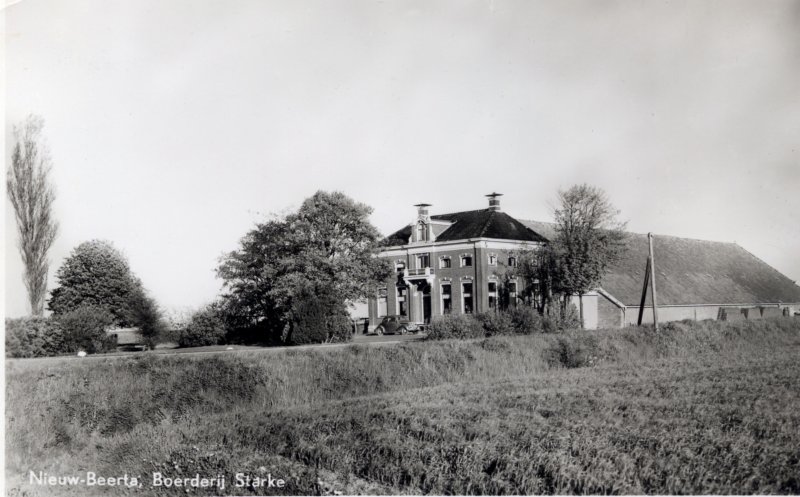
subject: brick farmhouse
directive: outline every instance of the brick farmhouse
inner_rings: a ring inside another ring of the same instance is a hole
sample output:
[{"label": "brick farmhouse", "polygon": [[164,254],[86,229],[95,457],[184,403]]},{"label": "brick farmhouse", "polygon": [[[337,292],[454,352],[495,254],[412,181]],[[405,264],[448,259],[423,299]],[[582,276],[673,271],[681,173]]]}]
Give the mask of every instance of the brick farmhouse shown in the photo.
[{"label": "brick farmhouse", "polygon": [[[368,301],[369,329],[374,329],[385,315],[398,315],[416,323],[429,323],[432,318],[449,313],[477,313],[506,308],[523,303],[523,289],[530,285],[515,274],[516,252],[541,246],[554,236],[554,224],[516,219],[501,210],[498,193],[489,194],[489,206],[485,209],[436,215],[429,214],[429,204],[417,204],[417,216],[413,222],[387,237],[379,255],[392,261],[395,272]],[[725,243],[656,235],[655,249],[659,321],[669,321],[687,319],[749,319],[800,312],[800,286],[735,243]],[[609,270],[596,289],[583,297],[584,321],[587,329],[628,326],[637,322],[648,249],[647,235],[629,233],[625,256]],[[643,322],[653,322],[649,295]],[[528,298],[538,301],[535,293]]]}]

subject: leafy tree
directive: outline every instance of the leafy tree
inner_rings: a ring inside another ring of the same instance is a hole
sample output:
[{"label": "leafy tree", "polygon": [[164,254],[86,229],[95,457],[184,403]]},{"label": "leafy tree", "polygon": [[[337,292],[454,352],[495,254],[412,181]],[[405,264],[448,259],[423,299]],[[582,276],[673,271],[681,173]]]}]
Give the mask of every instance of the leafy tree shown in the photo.
[{"label": "leafy tree", "polygon": [[50,183],[51,157],[41,135],[44,122],[42,118],[30,115],[22,126],[13,128],[16,141],[12,154],[11,167],[7,169],[6,182],[8,195],[14,209],[19,237],[19,249],[25,268],[23,279],[28,295],[32,315],[39,316],[43,314],[47,285],[49,266],[47,254],[58,232],[58,224],[52,216],[52,206],[56,194]]},{"label": "leafy tree", "polygon": [[223,257],[216,273],[223,280],[226,292],[223,296],[223,306],[230,322],[242,327],[262,327],[266,332],[286,338],[292,325],[293,301],[310,287],[330,290],[342,304],[367,297],[371,285],[387,277],[391,272],[389,261],[374,257],[380,238],[379,231],[367,220],[372,208],[354,201],[341,193],[319,191],[305,201],[297,212],[258,225],[241,240],[240,248]]},{"label": "leafy tree", "polygon": [[180,336],[183,330],[186,329],[194,313],[192,309],[188,307],[180,307],[178,308],[171,308],[164,312],[163,321],[164,329],[160,335],[160,339],[165,342],[179,342]]},{"label": "leafy tree", "polygon": [[566,319],[568,296],[579,295],[581,325],[583,325],[583,295],[597,287],[601,279],[611,265],[622,256],[625,246],[625,224],[616,219],[619,213],[612,205],[604,191],[598,188],[583,184],[558,193],[558,206],[554,209],[555,236],[546,246],[533,250],[522,251],[518,257],[518,269],[528,282],[535,282],[541,295],[540,310],[545,312],[555,295],[560,301],[560,318]]},{"label": "leafy tree", "polygon": [[159,309],[154,300],[147,295],[139,279],[134,276],[124,255],[109,242],[100,240],[91,240],[80,244],[75,248],[56,273],[56,278],[59,286],[52,291],[48,306],[56,317],[83,306],[101,307],[109,311],[113,318],[113,324],[120,326],[139,326],[146,339],[151,341],[157,336],[162,327]]},{"label": "leafy tree", "polygon": [[233,328],[252,328],[269,322],[276,314],[277,305],[274,288],[277,280],[284,271],[283,259],[287,256],[285,251],[296,249],[284,243],[288,230],[285,222],[274,220],[258,225],[240,240],[240,248],[223,257],[217,271],[217,276],[224,280],[224,285],[229,292],[222,297],[222,303],[229,325]]},{"label": "leafy tree", "polygon": [[548,261],[546,268],[553,272],[550,280],[553,290],[563,295],[578,295],[580,303],[580,322],[583,327],[583,295],[596,287],[608,269],[621,255],[625,246],[625,224],[616,219],[619,213],[611,203],[602,189],[583,184],[574,186],[565,191],[559,192],[559,207],[555,209],[556,239],[552,246],[552,261]]},{"label": "leafy tree", "polygon": [[184,329],[181,330],[178,342],[181,347],[191,347],[221,344],[224,340],[226,332],[224,323],[220,316],[218,308],[213,304],[205,307],[194,313]]},{"label": "leafy tree", "polygon": [[126,258],[109,242],[101,240],[92,240],[79,244],[56,272],[58,287],[53,290],[48,305],[53,314],[57,316],[68,312],[82,306],[95,306],[107,308],[114,317],[114,323],[121,326],[131,326],[129,303],[140,286],[139,281],[133,276]]}]

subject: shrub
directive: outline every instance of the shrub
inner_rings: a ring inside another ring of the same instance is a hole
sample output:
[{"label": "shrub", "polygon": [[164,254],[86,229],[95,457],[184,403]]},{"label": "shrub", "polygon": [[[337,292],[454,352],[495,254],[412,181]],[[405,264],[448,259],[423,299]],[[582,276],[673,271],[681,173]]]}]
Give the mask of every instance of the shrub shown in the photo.
[{"label": "shrub", "polygon": [[290,328],[286,339],[288,343],[297,345],[302,344],[349,341],[351,337],[352,324],[349,319],[345,305],[335,294],[333,289],[318,285],[303,288],[294,300],[292,307]]},{"label": "shrub", "polygon": [[520,334],[526,334],[539,333],[543,331],[543,321],[542,317],[537,310],[532,307],[523,305],[512,308],[507,311],[510,320],[515,333]]},{"label": "shrub", "polygon": [[328,333],[328,342],[345,342],[351,340],[353,331],[353,325],[348,315],[346,314],[338,314],[329,318]]},{"label": "shrub", "polygon": [[489,337],[496,335],[509,335],[515,333],[512,321],[508,313],[502,311],[498,312],[491,311],[475,315],[475,319],[482,325],[485,336]]},{"label": "shrub", "polygon": [[[506,311],[488,312],[474,315],[452,314],[436,317],[431,324],[430,331],[428,335],[428,339],[443,339],[458,338],[462,339],[488,337],[499,335],[522,334],[527,334],[543,332],[544,320],[533,307],[520,306]],[[552,326],[557,326],[557,321],[552,321]]]},{"label": "shrub", "polygon": [[568,330],[581,328],[580,317],[579,312],[575,305],[570,303],[563,310],[556,308],[552,308],[550,314],[543,317],[543,333],[556,333]]},{"label": "shrub", "polygon": [[227,321],[223,315],[223,320],[226,330],[225,342],[229,344],[275,346],[286,345],[282,338],[283,328],[276,328],[276,323],[271,320],[265,320],[249,326],[243,326],[235,322]]},{"label": "shrub", "polygon": [[588,366],[593,363],[594,355],[597,344],[591,340],[585,340],[575,336],[559,336],[553,345],[543,350],[543,354],[544,358],[551,367],[575,368]]},{"label": "shrub", "polygon": [[226,332],[224,324],[215,306],[209,305],[193,314],[191,318],[184,328],[180,330],[178,341],[179,347],[194,347],[220,344],[224,342]]},{"label": "shrub", "polygon": [[81,306],[74,310],[62,314],[58,320],[63,331],[65,352],[73,353],[82,350],[88,353],[94,353],[112,351],[116,348],[116,338],[107,334],[106,329],[114,323],[115,317],[106,308],[95,306]]},{"label": "shrub", "polygon": [[432,320],[427,339],[438,340],[456,338],[462,339],[471,338],[481,338],[485,336],[483,325],[471,315],[457,314],[447,314],[445,315],[436,317]]},{"label": "shrub", "polygon": [[57,320],[43,317],[26,317],[22,318],[5,320],[6,337],[6,356],[14,358],[41,357],[58,355],[65,352],[63,332]]}]

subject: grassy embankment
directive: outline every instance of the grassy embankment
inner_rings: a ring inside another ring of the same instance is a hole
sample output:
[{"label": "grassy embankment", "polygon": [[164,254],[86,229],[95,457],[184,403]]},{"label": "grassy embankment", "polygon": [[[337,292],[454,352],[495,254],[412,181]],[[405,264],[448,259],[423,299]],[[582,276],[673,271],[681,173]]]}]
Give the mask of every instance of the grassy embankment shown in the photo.
[{"label": "grassy embankment", "polygon": [[[353,346],[331,350],[284,351],[271,354],[243,352],[233,356],[193,357],[145,356],[57,362],[8,361],[7,366],[7,487],[33,495],[101,494],[113,489],[77,487],[33,487],[26,482],[28,469],[60,475],[90,470],[102,475],[141,474],[145,487],[130,494],[186,494],[183,489],[150,488],[150,475],[157,471],[169,476],[228,475],[227,494],[282,493],[273,489],[233,488],[232,473],[279,476],[290,481],[284,493],[301,494],[334,489],[350,493],[517,493],[799,493],[800,485],[800,320],[784,319],[729,324],[713,322],[672,325],[657,335],[647,328],[406,344],[388,347]],[[194,495],[221,491],[193,490]]]}]

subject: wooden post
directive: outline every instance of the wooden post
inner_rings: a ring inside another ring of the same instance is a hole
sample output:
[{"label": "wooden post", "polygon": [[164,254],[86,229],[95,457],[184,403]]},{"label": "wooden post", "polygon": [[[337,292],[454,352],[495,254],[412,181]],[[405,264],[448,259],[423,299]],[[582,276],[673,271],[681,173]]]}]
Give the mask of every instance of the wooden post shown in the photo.
[{"label": "wooden post", "polygon": [[649,283],[650,273],[650,257],[648,256],[646,264],[645,277],[644,277],[642,293],[639,311],[637,323],[637,326],[641,326],[643,317],[645,302],[646,304],[647,288]]},{"label": "wooden post", "polygon": [[648,232],[649,250],[649,257],[651,269],[651,279],[650,279],[652,294],[653,315],[654,321],[654,327],[655,331],[658,331],[658,323],[657,302],[656,281],[655,274],[655,264],[653,246],[653,234]]}]

